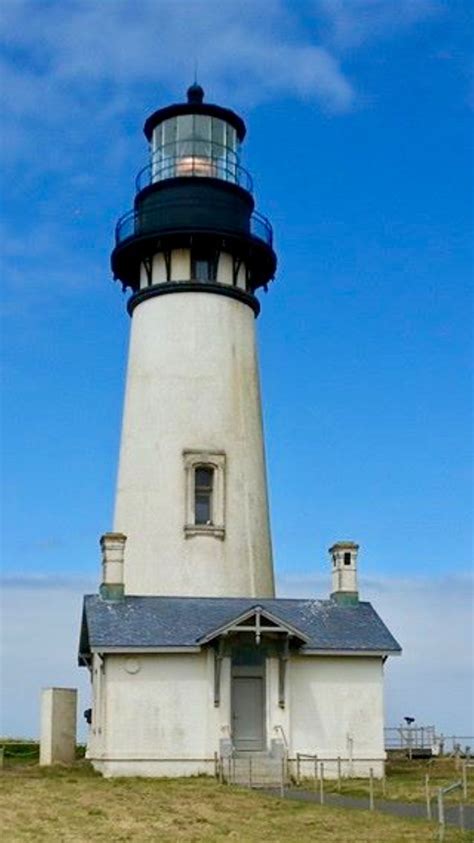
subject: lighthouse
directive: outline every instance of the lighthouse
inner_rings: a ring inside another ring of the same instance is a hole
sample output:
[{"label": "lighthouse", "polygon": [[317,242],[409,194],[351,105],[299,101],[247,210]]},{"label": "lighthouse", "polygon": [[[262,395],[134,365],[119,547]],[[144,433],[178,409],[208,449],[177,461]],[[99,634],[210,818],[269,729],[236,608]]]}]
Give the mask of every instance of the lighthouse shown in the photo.
[{"label": "lighthouse", "polygon": [[240,149],[246,133],[244,122],[234,111],[204,102],[204,90],[195,83],[187,92],[187,102],[159,109],[146,120],[144,131],[149,144],[149,161],[137,176],[134,208],[117,222],[112,272],[132,294],[127,304],[131,318],[131,335],[113,531],[127,536],[124,576],[125,593],[200,596],[274,596],[274,588],[255,322],[260,308],[255,292],[272,281],[276,266],[271,224],[255,210],[251,176],[240,164]]},{"label": "lighthouse", "polygon": [[400,653],[400,647],[370,604],[358,599],[358,543],[339,540],[331,548],[332,592],[328,598],[279,599],[275,595],[255,324],[261,308],[256,294],[274,279],[276,264],[271,224],[256,211],[251,175],[242,167],[240,151],[247,129],[235,111],[205,101],[203,89],[195,83],[187,90],[186,101],[160,108],[145,120],[144,130],[149,146],[148,163],[138,172],[133,208],[118,220],[111,260],[113,275],[129,293],[130,342],[113,526],[101,538],[102,578],[98,593],[84,596],[78,662],[91,672],[91,696],[87,756],[97,770],[107,776],[235,775],[242,763],[268,784],[280,782],[299,753],[335,761],[326,770],[335,774],[350,748],[350,772],[363,776],[384,774],[383,667],[388,656]]}]

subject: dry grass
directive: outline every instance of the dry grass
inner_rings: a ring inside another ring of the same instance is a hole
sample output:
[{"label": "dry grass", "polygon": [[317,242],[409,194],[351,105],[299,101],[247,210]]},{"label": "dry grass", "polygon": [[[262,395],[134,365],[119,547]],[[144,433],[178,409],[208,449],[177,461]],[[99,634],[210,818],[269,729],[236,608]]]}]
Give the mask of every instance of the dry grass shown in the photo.
[{"label": "dry grass", "polygon": [[[422,843],[434,840],[434,826],[425,822],[398,818],[362,811],[331,808],[279,799],[218,784],[213,779],[199,778],[175,780],[155,779],[104,779],[94,774],[87,762],[77,762],[73,767],[41,769],[35,765],[7,765],[0,775],[1,808],[0,821],[2,843],[19,843],[23,841],[74,842],[105,841],[109,843],[155,841],[162,843],[178,843],[232,841],[239,843],[266,840],[276,843],[299,843],[303,841],[322,840],[326,843]],[[460,843],[471,838],[454,829],[448,829],[445,843]]]},{"label": "dry grass", "polygon": [[[429,760],[416,760],[410,761],[403,758],[387,762],[386,770],[385,797],[383,793],[382,784],[380,780],[374,780],[374,794],[376,799],[383,799],[410,802],[425,802],[425,777],[427,773],[430,778],[430,793],[435,799],[438,788],[447,786],[462,779],[461,766],[452,758],[440,758]],[[369,788],[369,783],[367,779],[341,779],[341,794],[368,798]],[[474,768],[467,768],[468,790],[468,801],[472,802],[474,794]],[[452,804],[458,803],[462,792],[458,789],[444,798],[446,802]],[[335,780],[328,779],[325,783],[325,791],[332,793],[337,792],[337,784]],[[305,787],[314,788],[314,779],[303,779],[301,784]]]}]

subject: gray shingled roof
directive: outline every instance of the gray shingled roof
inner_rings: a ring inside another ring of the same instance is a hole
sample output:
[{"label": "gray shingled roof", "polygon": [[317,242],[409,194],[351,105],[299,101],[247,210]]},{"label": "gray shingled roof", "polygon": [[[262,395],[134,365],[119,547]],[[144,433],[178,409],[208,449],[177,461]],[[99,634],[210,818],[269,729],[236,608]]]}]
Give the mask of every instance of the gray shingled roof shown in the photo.
[{"label": "gray shingled roof", "polygon": [[80,646],[80,656],[88,654],[92,649],[111,648],[122,648],[197,647],[202,637],[232,621],[250,609],[258,606],[300,631],[308,638],[308,642],[300,650],[363,651],[390,653],[400,653],[400,647],[369,602],[361,602],[354,606],[341,606],[331,600],[184,597],[129,596],[118,602],[107,602],[97,595],[85,595]]}]

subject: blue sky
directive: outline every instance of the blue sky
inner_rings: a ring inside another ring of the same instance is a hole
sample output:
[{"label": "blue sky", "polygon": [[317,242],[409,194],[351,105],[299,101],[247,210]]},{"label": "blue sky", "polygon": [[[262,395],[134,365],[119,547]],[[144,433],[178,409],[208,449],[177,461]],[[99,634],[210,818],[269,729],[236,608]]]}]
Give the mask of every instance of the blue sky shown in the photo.
[{"label": "blue sky", "polygon": [[[275,561],[281,593],[328,593],[327,546],[340,538],[360,541],[362,582],[377,604],[377,593],[411,664],[405,636],[435,677],[436,646],[446,639],[458,648],[450,619],[456,606],[462,638],[468,637],[472,547],[470,417],[472,222],[469,145],[473,101],[471,56],[472,2],[433,0],[327,0],[243,3],[69,0],[5,0],[2,11],[3,234],[3,566],[5,602],[25,615],[19,634],[31,641],[30,606],[44,605],[43,626],[63,594],[94,588],[99,576],[98,538],[111,524],[129,324],[124,296],[111,279],[109,261],[115,220],[133,204],[133,178],[147,157],[142,121],[156,107],[182,99],[197,62],[207,98],[238,110],[248,122],[244,161],[256,181],[257,206],[274,224],[279,264],[277,279],[263,299],[258,323]],[[449,716],[448,696],[431,712],[432,684],[422,713],[467,727],[470,690],[464,673],[472,653],[456,664],[460,706]],[[14,706],[6,715],[7,728],[34,731],[32,708],[15,718]],[[412,693],[414,679],[397,666],[398,685]],[[58,683],[53,653],[42,675]],[[78,618],[71,608],[70,624],[73,650]],[[56,664],[65,666],[74,656],[58,650]],[[389,700],[392,720],[404,714]],[[440,640],[429,634],[436,615]],[[419,609],[427,594],[431,613]],[[65,618],[61,639],[71,635]]]}]

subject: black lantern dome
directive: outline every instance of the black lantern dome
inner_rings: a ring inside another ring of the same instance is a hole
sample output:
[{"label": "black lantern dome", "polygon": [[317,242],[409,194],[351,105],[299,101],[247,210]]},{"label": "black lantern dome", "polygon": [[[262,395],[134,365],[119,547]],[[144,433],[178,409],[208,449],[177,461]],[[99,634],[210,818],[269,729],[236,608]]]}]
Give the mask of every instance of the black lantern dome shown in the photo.
[{"label": "black lantern dome", "polygon": [[[251,176],[240,166],[240,146],[246,134],[245,123],[235,112],[217,105],[204,102],[204,91],[196,82],[187,90],[187,102],[174,104],[155,111],[145,122],[144,133],[150,144],[150,158],[148,163],[137,175],[134,208],[119,220],[116,227],[116,241],[111,260],[114,276],[135,292],[129,303],[130,311],[140,301],[152,295],[191,289],[203,290],[203,284],[211,291],[245,300],[257,313],[259,308],[254,292],[273,278],[276,267],[271,224],[265,218],[255,212]],[[214,270],[210,270],[207,277],[171,280],[170,255],[173,249],[188,249],[212,256]],[[246,281],[243,289],[241,284],[220,284],[216,267],[222,252],[232,257],[235,280],[241,266],[245,266]],[[166,277],[157,283],[151,270],[155,254],[162,254],[168,267]],[[143,283],[143,268],[149,281]],[[199,287],[192,283],[199,279]]]},{"label": "black lantern dome", "polygon": [[188,102],[193,103],[202,103],[204,98],[204,91],[202,87],[195,82],[195,83],[188,88],[187,93],[187,98]]}]

